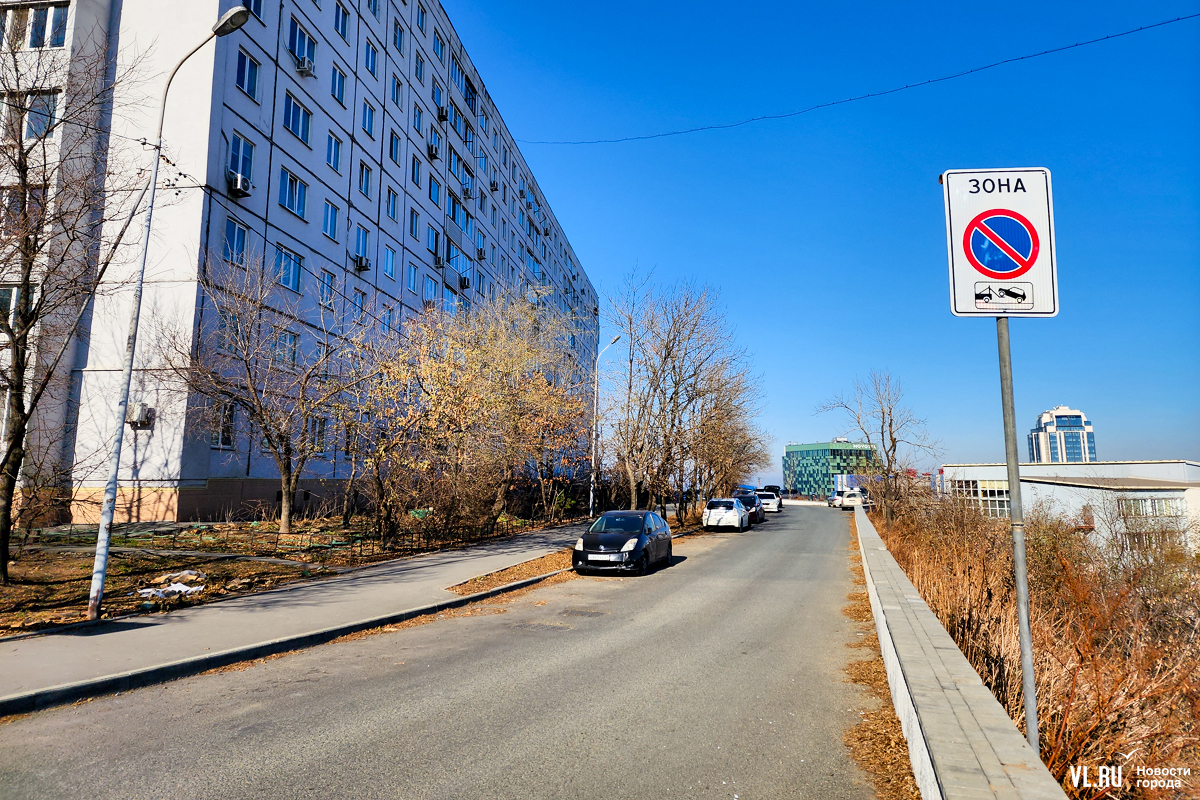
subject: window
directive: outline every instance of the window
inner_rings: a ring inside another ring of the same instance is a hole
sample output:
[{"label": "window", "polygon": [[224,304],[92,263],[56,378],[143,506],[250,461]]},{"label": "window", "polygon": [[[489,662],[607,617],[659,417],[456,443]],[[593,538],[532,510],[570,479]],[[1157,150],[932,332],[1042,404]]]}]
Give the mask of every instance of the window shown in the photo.
[{"label": "window", "polygon": [[389,307],[385,307],[382,311],[380,317],[381,330],[386,334],[390,334],[393,329],[393,310]]},{"label": "window", "polygon": [[426,276],[425,278],[423,299],[426,304],[431,304],[436,302],[436,284],[432,277]]},{"label": "window", "polygon": [[422,130],[422,110],[418,104],[414,104],[413,113],[413,128],[419,132]]},{"label": "window", "polygon": [[435,79],[431,83],[431,98],[436,106],[440,109],[444,106],[441,87]]},{"label": "window", "polygon": [[435,54],[442,63],[445,63],[445,45],[439,31],[435,28],[433,36],[433,49]]},{"label": "window", "polygon": [[363,225],[359,224],[356,228],[355,245],[355,255],[365,257],[368,255],[369,247],[369,232]]},{"label": "window", "polygon": [[65,44],[67,5],[59,6],[44,6],[32,8],[15,8],[10,12],[13,16],[13,30],[11,34],[12,47],[18,47],[23,42],[30,48],[62,48]]},{"label": "window", "polygon": [[370,199],[371,194],[371,187],[373,174],[373,170],[364,162],[360,162],[360,166],[358,182],[359,192]]},{"label": "window", "polygon": [[384,275],[390,278],[394,278],[395,268],[395,262],[396,252],[391,247],[385,246],[384,250],[383,269]]},{"label": "window", "polygon": [[437,205],[441,206],[440,195],[440,183],[431,175],[429,179],[429,199]]},{"label": "window", "polygon": [[211,436],[211,445],[213,449],[233,449],[235,445],[235,434],[236,406],[231,403],[221,403],[217,409],[215,415],[215,426]]},{"label": "window", "polygon": [[299,63],[306,59],[310,61],[315,61],[315,53],[316,41],[299,23],[293,16],[290,21],[289,31],[288,50]]},{"label": "window", "polygon": [[281,167],[280,174],[279,201],[281,205],[301,218],[305,217],[307,185],[285,167]]},{"label": "window", "polygon": [[260,63],[239,48],[237,58],[235,85],[253,100],[257,100],[257,90],[258,74]]},{"label": "window", "polygon": [[375,112],[374,107],[368,102],[364,100],[362,105],[361,124],[363,131],[373,138],[373,127]]},{"label": "window", "polygon": [[426,10],[422,4],[418,3],[417,14],[416,19],[418,27],[423,33],[426,31]]},{"label": "window", "polygon": [[229,263],[241,265],[245,264],[247,228],[232,218],[228,218],[226,224],[223,258]]},{"label": "window", "polygon": [[303,264],[303,257],[296,253],[280,245],[276,245],[275,274],[278,283],[299,293],[300,287],[300,276]]},{"label": "window", "polygon": [[457,292],[447,286],[443,286],[443,310],[447,313],[453,313],[457,310],[459,297]]},{"label": "window", "polygon": [[377,19],[379,15],[379,0],[367,0],[367,6],[368,8]]},{"label": "window", "polygon": [[418,269],[415,263],[409,262],[407,272],[407,276],[406,285],[408,290],[415,294],[417,290],[417,283]]},{"label": "window", "polygon": [[409,224],[409,230],[410,236],[414,239],[419,239],[420,213],[415,209],[410,209]]},{"label": "window", "polygon": [[239,319],[233,312],[227,309],[221,309],[218,314],[218,348],[226,352],[238,354],[244,352],[245,334]]},{"label": "window", "polygon": [[320,278],[320,303],[325,306],[330,307],[333,305],[336,285],[336,279],[333,273],[323,269]]},{"label": "window", "polygon": [[418,82],[423,84],[424,78],[424,61],[419,52],[415,57],[414,74]]},{"label": "window", "polygon": [[366,293],[359,289],[355,289],[352,296],[353,316],[355,321],[361,320],[363,316],[366,303]]},{"label": "window", "polygon": [[331,95],[338,103],[344,107],[345,88],[346,76],[336,65],[332,67],[331,90]]},{"label": "window", "polygon": [[322,228],[324,234],[332,240],[337,241],[338,237],[338,224],[339,208],[327,199],[324,205],[323,225]]},{"label": "window", "polygon": [[440,236],[438,231],[431,225],[427,227],[427,249],[435,255],[439,253]]},{"label": "window", "polygon": [[414,185],[419,187],[421,184],[421,163],[419,157],[415,155],[412,157],[411,170],[411,180]]},{"label": "window", "polygon": [[394,163],[399,164],[401,141],[399,136],[396,131],[393,130],[390,135],[389,150],[389,156]]},{"label": "window", "polygon": [[395,221],[397,218],[398,194],[395,190],[389,187],[387,191],[386,204],[386,212],[388,217]]},{"label": "window", "polygon": [[331,132],[329,132],[327,140],[327,163],[331,168],[340,173],[340,164],[342,149],[342,141]]},{"label": "window", "polygon": [[257,17],[262,18],[262,0],[243,0],[242,4],[247,8]]},{"label": "window", "polygon": [[307,421],[308,438],[311,449],[314,454],[322,454],[326,452],[327,448],[327,439],[328,419],[319,417],[310,417]]},{"label": "window", "polygon": [[370,41],[366,41],[364,51],[364,65],[368,71],[373,76],[377,76],[378,60],[378,52],[376,47]]},{"label": "window", "polygon": [[290,93],[286,93],[283,108],[283,126],[307,144],[309,140],[309,133],[311,122],[311,112],[297,101]]},{"label": "window", "polygon": [[393,45],[398,53],[403,54],[404,36],[404,30],[399,20],[398,19],[393,22]]},{"label": "window", "polygon": [[254,145],[245,139],[238,133],[234,133],[231,137],[231,148],[229,168],[230,172],[244,177],[248,180],[252,179],[252,174]]},{"label": "window", "polygon": [[391,98],[393,103],[398,107],[402,105],[402,84],[400,80],[397,76],[393,75],[391,87]]},{"label": "window", "polygon": [[25,139],[38,139],[46,137],[52,137],[56,119],[57,93],[49,92],[38,92],[28,94],[26,116]]},{"label": "window", "polygon": [[343,40],[347,40],[348,19],[349,13],[345,7],[338,1],[334,6],[334,29]]}]

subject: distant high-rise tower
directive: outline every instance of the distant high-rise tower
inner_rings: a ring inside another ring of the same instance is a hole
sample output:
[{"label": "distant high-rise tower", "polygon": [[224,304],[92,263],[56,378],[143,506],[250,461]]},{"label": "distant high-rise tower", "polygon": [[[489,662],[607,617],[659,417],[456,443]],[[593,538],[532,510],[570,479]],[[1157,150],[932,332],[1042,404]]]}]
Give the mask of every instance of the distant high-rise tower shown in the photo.
[{"label": "distant high-rise tower", "polygon": [[1064,406],[1058,406],[1040,414],[1034,428],[1029,435],[1029,458],[1031,463],[1070,463],[1093,462],[1097,460],[1092,424],[1081,411]]}]

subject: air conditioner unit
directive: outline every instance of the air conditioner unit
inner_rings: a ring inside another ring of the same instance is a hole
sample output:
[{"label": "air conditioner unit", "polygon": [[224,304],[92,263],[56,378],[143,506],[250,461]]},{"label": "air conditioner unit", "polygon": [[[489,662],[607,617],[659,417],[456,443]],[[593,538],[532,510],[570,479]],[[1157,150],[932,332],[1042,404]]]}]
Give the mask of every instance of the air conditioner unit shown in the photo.
[{"label": "air conditioner unit", "polygon": [[312,60],[306,57],[297,57],[296,60],[298,74],[308,77],[316,77],[315,66]]},{"label": "air conditioner unit", "polygon": [[526,190],[522,188],[518,190],[518,196],[523,199],[526,197]]},{"label": "air conditioner unit", "polygon": [[461,193],[463,199],[473,199],[473,194],[472,189],[468,186],[463,186]]},{"label": "air conditioner unit", "polygon": [[243,198],[251,195],[251,185],[249,177],[232,171],[227,173],[227,179],[229,194],[237,198]]},{"label": "air conditioner unit", "polygon": [[438,160],[440,157],[439,150],[438,146],[430,144],[428,147],[428,156],[430,160]]},{"label": "air conditioner unit", "polygon": [[440,268],[445,266],[445,260],[443,256],[439,255],[434,255],[434,266]]},{"label": "air conditioner unit", "polygon": [[439,122],[444,122],[448,120],[448,112],[445,106],[437,106],[437,118]]},{"label": "air conditioner unit", "polygon": [[526,208],[531,210],[534,206],[534,204],[532,200],[526,200]]},{"label": "air conditioner unit", "polygon": [[499,184],[496,180],[492,180],[489,185],[490,191],[494,192],[499,191]]},{"label": "air conditioner unit", "polygon": [[486,256],[486,249],[483,247],[477,247],[476,254],[477,260],[481,261],[485,260]]},{"label": "air conditioner unit", "polygon": [[127,424],[136,429],[144,429],[152,427],[156,416],[156,412],[154,408],[143,402],[138,402],[129,406],[127,411],[126,420]]},{"label": "air conditioner unit", "polygon": [[370,270],[371,266],[370,260],[365,255],[354,255],[352,261],[353,261],[353,265],[356,270],[361,272]]},{"label": "air conditioner unit", "polygon": [[459,286],[460,290],[466,290],[470,288],[470,278],[465,275],[460,275],[459,280]]},{"label": "air conditioner unit", "polygon": [[544,231],[544,235],[549,236],[551,233],[551,227],[548,225],[546,225],[543,230]]}]

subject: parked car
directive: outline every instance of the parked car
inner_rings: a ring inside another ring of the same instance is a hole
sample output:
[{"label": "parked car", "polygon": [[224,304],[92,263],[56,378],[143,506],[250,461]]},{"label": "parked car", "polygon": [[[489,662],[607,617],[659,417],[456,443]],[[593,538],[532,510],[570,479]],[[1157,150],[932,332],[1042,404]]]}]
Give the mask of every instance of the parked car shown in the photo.
[{"label": "parked car", "polygon": [[672,536],[669,524],[661,517],[651,511],[611,511],[603,513],[576,543],[573,552],[572,562],[575,570],[628,571],[644,576],[656,564],[669,566],[672,553]]},{"label": "parked car", "polygon": [[764,511],[781,512],[783,509],[781,497],[773,491],[761,490],[756,492],[756,494],[764,507]]},{"label": "parked car", "polygon": [[765,510],[762,502],[756,494],[751,492],[745,493],[735,492],[733,496],[740,501],[746,507],[751,519],[751,524],[755,524],[765,522],[766,516]]},{"label": "parked car", "polygon": [[853,489],[839,489],[829,496],[827,500],[829,506],[837,508],[842,507],[846,496],[852,492],[856,492],[859,490]]},{"label": "parked car", "polygon": [[702,513],[702,525],[705,530],[721,527],[736,527],[739,532],[748,529],[751,524],[749,513],[744,505],[736,498],[721,498],[709,500]]},{"label": "parked car", "polygon": [[777,485],[766,485],[762,487],[762,491],[769,491],[773,492],[781,498],[785,495],[781,487]]},{"label": "parked car", "polygon": [[856,506],[864,506],[864,497],[862,492],[856,488],[850,490],[845,490],[838,505],[841,509],[849,509]]}]

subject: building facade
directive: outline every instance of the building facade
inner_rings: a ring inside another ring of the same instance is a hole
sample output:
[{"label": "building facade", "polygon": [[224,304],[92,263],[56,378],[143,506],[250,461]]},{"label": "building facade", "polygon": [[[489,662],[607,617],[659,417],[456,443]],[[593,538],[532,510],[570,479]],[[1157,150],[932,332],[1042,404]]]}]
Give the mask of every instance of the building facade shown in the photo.
[{"label": "building facade", "polygon": [[[585,375],[593,369],[598,331],[597,293],[449,19],[437,0],[244,0],[252,16],[242,29],[211,42],[189,59],[174,79],[166,107],[160,204],[155,211],[131,401],[155,409],[153,427],[126,431],[117,519],[212,519],[246,504],[276,503],[279,486],[274,462],[244,421],[230,420],[215,434],[201,412],[205,401],[157,380],[158,359],[146,320],[198,334],[205,308],[198,273],[212,257],[233,264],[261,263],[303,311],[295,321],[295,337],[302,342],[313,318],[327,310],[366,309],[385,330],[403,332],[405,320],[431,306],[456,309],[539,291],[550,311],[564,315],[573,325],[569,345]],[[118,91],[110,147],[132,163],[150,165],[139,139],[152,139],[158,111],[156,101],[133,102],[137,93],[157,99],[158,87],[177,60],[197,44],[234,0],[71,0],[66,14],[93,26],[73,33],[103,37],[118,67],[137,60],[148,85]],[[72,465],[75,521],[95,518],[105,477],[103,454],[113,438],[112,412],[130,312],[129,265],[114,265],[73,358],[73,416],[63,431]],[[334,435],[326,455],[310,464],[301,503],[348,476],[347,456]]]},{"label": "building facade", "polygon": [[[1078,528],[1096,531],[1106,537],[1140,535],[1147,531],[1174,531],[1191,550],[1200,552],[1200,462],[1181,460],[1177,461],[1151,461],[1091,462],[1084,464],[1020,464],[1022,508],[1027,512],[1037,506],[1074,521]],[[1006,464],[944,464],[932,479],[935,493],[964,499],[992,517],[1007,517],[1011,508]]]},{"label": "building facade", "polygon": [[1034,427],[1028,435],[1029,459],[1032,463],[1087,463],[1097,461],[1093,427],[1082,411],[1064,406],[1058,406],[1040,414]]},{"label": "building facade", "polygon": [[869,444],[853,443],[845,439],[836,439],[832,442],[805,444],[786,444],[782,465],[784,489],[789,492],[803,495],[825,497],[837,489],[855,485],[855,477],[866,472],[874,460],[874,452]]}]

